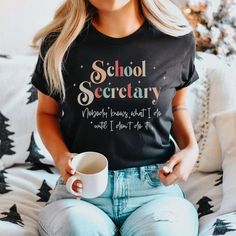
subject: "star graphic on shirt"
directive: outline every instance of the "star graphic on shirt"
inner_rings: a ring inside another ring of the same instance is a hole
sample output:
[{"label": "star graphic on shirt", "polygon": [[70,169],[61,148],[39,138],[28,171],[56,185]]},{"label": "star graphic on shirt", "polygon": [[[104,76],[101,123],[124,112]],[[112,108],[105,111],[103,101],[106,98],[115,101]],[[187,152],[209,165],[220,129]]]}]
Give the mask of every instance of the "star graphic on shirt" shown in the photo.
[{"label": "star graphic on shirt", "polygon": [[108,84],[109,85],[111,85],[110,81]]},{"label": "star graphic on shirt", "polygon": [[107,64],[108,65],[110,65],[108,61]]},{"label": "star graphic on shirt", "polygon": [[154,65],[153,69],[155,70],[156,68]]},{"label": "star graphic on shirt", "polygon": [[142,81],[138,81],[139,85],[141,82]]},{"label": "star graphic on shirt", "polygon": [[76,84],[76,83],[74,83],[73,85],[75,88]]},{"label": "star graphic on shirt", "polygon": [[166,78],[166,76],[163,76],[164,81]]},{"label": "star graphic on shirt", "polygon": [[82,65],[79,67],[83,68],[85,66]]},{"label": "star graphic on shirt", "polygon": [[89,122],[92,124],[93,124],[93,121]]},{"label": "star graphic on shirt", "polygon": [[133,61],[130,61],[131,66],[133,63]]}]

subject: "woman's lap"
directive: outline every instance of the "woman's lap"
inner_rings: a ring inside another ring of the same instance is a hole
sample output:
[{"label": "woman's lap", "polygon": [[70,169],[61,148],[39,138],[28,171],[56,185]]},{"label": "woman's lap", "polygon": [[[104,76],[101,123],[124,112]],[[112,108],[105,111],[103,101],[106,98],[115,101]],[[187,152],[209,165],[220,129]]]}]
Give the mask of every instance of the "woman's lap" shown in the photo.
[{"label": "woman's lap", "polygon": [[53,202],[44,207],[41,211],[39,215],[39,229],[40,235],[54,236],[67,236],[90,235],[98,235],[111,236],[116,234],[117,228],[111,219],[101,210],[97,207],[91,204],[84,201],[83,200],[79,201],[75,199],[62,199]]},{"label": "woman's lap", "polygon": [[[99,225],[103,224],[103,234],[90,234],[93,235],[107,235],[106,232],[110,235],[114,235],[117,226],[120,230],[122,235],[126,236],[137,235],[159,235],[185,236],[197,235],[198,219],[196,211],[192,204],[186,200],[184,194],[178,184],[174,185],[166,186],[162,184],[155,174],[161,166],[161,164],[137,168],[132,168],[116,171],[109,171],[109,179],[106,191],[99,197],[92,199],[85,199],[77,200],[72,195],[67,192],[62,180],[63,179],[59,179],[46,207],[41,211],[39,219],[41,225],[48,231],[53,232],[48,235],[64,235],[62,234],[52,234],[56,232],[58,227],[68,231],[70,227],[72,231],[78,231],[74,225],[78,225],[82,224],[83,229],[91,229],[94,224],[94,229],[100,232],[101,228]],[[93,217],[95,215],[99,215],[103,223],[97,224]],[[54,215],[53,211],[59,212]],[[78,217],[74,216],[78,213]],[[63,228],[63,224],[67,226]],[[77,233],[76,235],[84,235]],[[52,210],[56,207],[56,210]]]},{"label": "woman's lap", "polygon": [[196,236],[198,233],[198,216],[194,207],[190,202],[183,198],[170,196],[172,197],[161,197],[151,201],[145,204],[132,213],[130,215],[126,220],[120,229],[121,235],[124,236],[142,236],[147,235],[154,236]]}]

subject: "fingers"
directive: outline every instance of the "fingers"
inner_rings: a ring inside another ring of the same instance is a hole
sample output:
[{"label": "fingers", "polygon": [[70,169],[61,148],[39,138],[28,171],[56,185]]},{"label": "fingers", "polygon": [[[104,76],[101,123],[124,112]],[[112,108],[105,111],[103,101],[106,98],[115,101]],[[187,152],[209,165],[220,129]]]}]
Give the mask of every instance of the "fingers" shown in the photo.
[{"label": "fingers", "polygon": [[177,156],[175,155],[173,155],[167,163],[167,164],[164,165],[160,171],[159,169],[159,176],[162,183],[163,181],[163,184],[168,185],[176,183],[178,180],[178,175],[176,173],[176,167],[179,162],[179,160]]},{"label": "fingers", "polygon": [[[69,178],[75,174],[75,170],[74,170],[72,165],[72,161],[73,157],[77,154],[72,153],[71,154],[66,163],[64,169],[64,182],[66,185],[68,178]],[[75,180],[72,185],[72,189],[76,192],[78,192],[81,195],[75,197],[77,198],[75,199],[80,199],[81,197],[83,186],[82,187],[82,182],[79,180]]]},{"label": "fingers", "polygon": [[173,155],[167,163],[167,164],[164,165],[162,169],[163,169],[164,173],[168,174],[172,172],[173,172],[173,170],[175,166],[178,162],[179,161],[177,157],[178,156]]},{"label": "fingers", "polygon": [[70,177],[75,174],[75,170],[73,169],[72,164],[71,162],[72,158],[69,158],[66,163],[64,169],[65,167],[63,177],[65,185],[67,181],[69,177]]},{"label": "fingers", "polygon": [[76,182],[75,180],[72,186],[72,189],[77,192],[80,193],[82,193],[83,186],[81,181],[80,180],[76,180]]},{"label": "fingers", "polygon": [[72,158],[68,159],[68,161],[66,167],[66,172],[71,175],[74,175],[75,173],[75,171],[72,166],[71,159]]},{"label": "fingers", "polygon": [[81,195],[83,190],[83,186],[81,181],[79,180],[77,180],[73,183],[72,188],[72,189],[80,194],[79,196],[76,196],[76,199],[79,200],[81,199]]},{"label": "fingers", "polygon": [[69,177],[70,179],[71,175],[66,172],[63,177],[64,184],[66,184]]},{"label": "fingers", "polygon": [[167,176],[166,173],[162,170],[159,171],[159,176],[162,183],[167,186],[175,183],[178,181],[178,176],[174,173],[176,172],[169,173]]},{"label": "fingers", "polygon": [[161,182],[165,185],[175,184],[176,183],[180,181],[187,181],[188,176],[189,174],[189,170],[188,172],[187,168],[184,168],[183,163],[179,162],[174,166],[173,172],[166,174],[163,169],[159,170],[158,172]]},{"label": "fingers", "polygon": [[[78,198],[76,199],[80,199],[82,197],[80,196],[82,194],[83,188],[82,182],[79,180],[75,180],[72,185],[72,189],[76,192],[78,192],[80,195],[75,197]],[[66,173],[66,178],[65,176],[64,180],[65,185],[68,179],[71,175],[67,174]]]}]

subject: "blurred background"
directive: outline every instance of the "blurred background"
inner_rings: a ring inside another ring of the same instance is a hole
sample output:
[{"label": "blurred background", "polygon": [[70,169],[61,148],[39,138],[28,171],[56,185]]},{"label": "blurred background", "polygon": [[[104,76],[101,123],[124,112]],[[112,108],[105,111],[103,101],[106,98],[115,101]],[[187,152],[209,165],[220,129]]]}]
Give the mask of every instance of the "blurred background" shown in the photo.
[{"label": "blurred background", "polygon": [[197,40],[197,47],[198,51],[204,51],[218,55],[220,57],[230,60],[235,60],[236,48],[236,0],[189,0],[181,6],[183,11],[193,26],[195,31],[195,35]]},{"label": "blurred background", "polygon": [[33,53],[33,50],[28,46],[31,44],[31,40],[34,34],[42,27],[52,19],[55,10],[60,4],[61,0],[0,0],[0,54],[13,54],[28,55]]}]

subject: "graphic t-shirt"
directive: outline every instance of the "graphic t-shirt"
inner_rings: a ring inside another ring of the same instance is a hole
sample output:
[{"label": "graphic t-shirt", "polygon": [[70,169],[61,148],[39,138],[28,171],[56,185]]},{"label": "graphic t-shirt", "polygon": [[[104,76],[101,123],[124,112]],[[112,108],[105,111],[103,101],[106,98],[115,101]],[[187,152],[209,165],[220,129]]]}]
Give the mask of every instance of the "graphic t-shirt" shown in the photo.
[{"label": "graphic t-shirt", "polygon": [[[102,33],[88,20],[82,31],[77,37],[67,51],[64,59],[63,76],[67,98],[62,102],[58,93],[50,95],[43,71],[43,61],[39,56],[32,79],[32,83],[37,89],[53,98],[60,103],[61,113],[59,121],[64,140],[70,152],[79,153],[86,151],[96,151],[105,155],[109,162],[109,169],[114,170],[166,162],[175,152],[175,146],[170,137],[170,131],[174,118],[172,112],[172,100],[178,90],[189,85],[199,78],[194,65],[195,51],[195,42],[193,33],[178,37],[168,36],[156,28],[146,19],[140,28],[130,35],[120,38],[114,38]],[[41,47],[43,56],[56,38],[55,34],[45,39]]]}]

